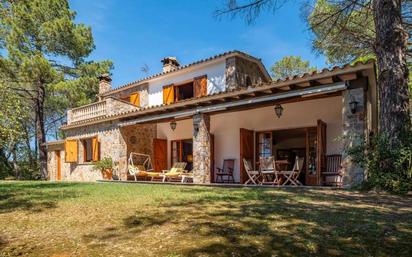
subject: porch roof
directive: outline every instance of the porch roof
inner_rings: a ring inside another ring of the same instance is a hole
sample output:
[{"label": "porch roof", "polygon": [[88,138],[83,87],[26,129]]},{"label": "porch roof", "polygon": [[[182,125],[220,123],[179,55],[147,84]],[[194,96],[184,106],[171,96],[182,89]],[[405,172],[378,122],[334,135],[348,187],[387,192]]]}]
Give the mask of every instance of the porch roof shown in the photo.
[{"label": "porch roof", "polygon": [[253,85],[249,87],[236,90],[221,92],[201,97],[184,100],[175,103],[152,106],[124,112],[109,116],[74,123],[62,126],[61,129],[64,130],[119,119],[124,121],[123,125],[130,124],[137,119],[141,122],[166,119],[164,117],[171,116],[166,114],[179,114],[186,110],[202,110],[209,109],[216,112],[221,110],[212,107],[215,106],[220,106],[224,103],[234,103],[242,101],[247,104],[254,104],[254,99],[260,99],[266,96],[278,96],[272,100],[283,99],[287,97],[281,97],[287,94],[291,97],[301,97],[314,96],[321,93],[335,93],[344,89],[343,85],[345,81],[351,81],[365,76],[364,72],[372,71],[374,76],[374,61],[358,62],[352,65],[348,64],[331,68],[304,74],[300,76],[295,76],[277,80],[269,83]]}]

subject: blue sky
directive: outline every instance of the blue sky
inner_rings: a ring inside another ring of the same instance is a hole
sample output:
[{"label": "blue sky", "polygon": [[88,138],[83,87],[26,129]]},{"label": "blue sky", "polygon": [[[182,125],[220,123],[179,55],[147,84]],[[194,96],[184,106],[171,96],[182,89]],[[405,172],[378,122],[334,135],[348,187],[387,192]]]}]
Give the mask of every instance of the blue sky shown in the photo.
[{"label": "blue sky", "polygon": [[310,35],[300,15],[300,3],[296,1],[290,1],[274,13],[270,12],[262,13],[253,25],[248,25],[240,18],[232,19],[228,17],[215,18],[213,14],[216,9],[222,6],[223,0],[86,0],[69,0],[70,7],[77,12],[76,20],[92,27],[96,48],[89,59],[98,60],[109,59],[114,62],[113,79],[113,86],[116,87],[146,76],[141,70],[144,65],[148,65],[150,74],[161,71],[161,59],[166,56],[176,56],[182,65],[220,53],[234,49],[246,52],[261,59],[268,70],[275,61],[287,55],[299,55],[319,68],[326,66],[325,59],[313,53],[311,48]]}]

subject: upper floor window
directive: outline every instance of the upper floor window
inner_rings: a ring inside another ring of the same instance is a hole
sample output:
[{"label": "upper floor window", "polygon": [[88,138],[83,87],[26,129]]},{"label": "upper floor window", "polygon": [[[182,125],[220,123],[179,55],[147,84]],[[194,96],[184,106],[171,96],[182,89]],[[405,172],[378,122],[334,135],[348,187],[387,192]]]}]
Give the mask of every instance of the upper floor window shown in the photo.
[{"label": "upper floor window", "polygon": [[195,97],[201,97],[207,95],[207,75],[194,78],[193,81],[175,85],[175,84],[168,85],[163,87],[163,104],[170,104],[182,100],[189,99]]},{"label": "upper floor window", "polygon": [[134,105],[140,107],[140,94],[139,92],[135,92],[125,97],[121,97],[120,99],[124,101],[129,102]]}]

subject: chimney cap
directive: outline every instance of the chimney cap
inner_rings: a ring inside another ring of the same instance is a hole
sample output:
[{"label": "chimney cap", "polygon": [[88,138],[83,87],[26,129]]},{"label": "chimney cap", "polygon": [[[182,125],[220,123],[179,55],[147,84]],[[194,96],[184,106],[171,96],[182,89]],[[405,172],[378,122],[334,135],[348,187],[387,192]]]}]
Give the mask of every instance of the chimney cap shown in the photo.
[{"label": "chimney cap", "polygon": [[163,64],[164,65],[170,64],[176,66],[176,67],[180,66],[179,62],[178,62],[176,57],[170,56],[163,58],[161,61]]},{"label": "chimney cap", "polygon": [[112,79],[108,73],[104,73],[102,74],[97,78],[100,80],[104,80],[110,82],[112,81]]}]

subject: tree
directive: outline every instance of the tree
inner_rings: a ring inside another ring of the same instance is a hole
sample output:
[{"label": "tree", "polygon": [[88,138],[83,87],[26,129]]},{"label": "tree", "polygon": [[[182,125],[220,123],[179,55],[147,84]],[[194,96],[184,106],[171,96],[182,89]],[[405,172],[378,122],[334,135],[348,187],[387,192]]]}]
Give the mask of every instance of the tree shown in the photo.
[{"label": "tree", "polygon": [[[321,14],[315,13],[312,17],[311,29],[315,32],[315,48],[324,50],[329,59],[339,61],[355,59],[366,54],[371,53],[376,56],[378,72],[379,110],[380,132],[386,134],[392,147],[396,147],[400,140],[402,133],[411,129],[410,109],[408,85],[408,68],[407,64],[408,46],[408,35],[411,31],[411,0],[320,0],[315,3],[319,6]],[[270,9],[275,10],[281,7],[285,1],[273,0],[263,0],[241,1],[240,5],[237,0],[228,0],[224,8],[216,13],[218,15],[229,14],[233,17],[240,14],[250,23],[257,17],[262,10]]]},{"label": "tree", "polygon": [[31,106],[36,140],[42,178],[47,178],[47,151],[45,146],[46,138],[46,124],[54,119],[56,114],[63,117],[62,110],[77,104],[91,101],[97,90],[97,75],[101,72],[107,72],[112,67],[111,62],[104,62],[96,63],[84,60],[94,49],[91,28],[74,22],[75,13],[69,9],[68,0],[21,0],[17,1],[11,0],[0,0],[0,49],[4,54],[0,58],[0,76],[4,84]]},{"label": "tree", "polygon": [[317,67],[310,67],[310,65],[309,61],[303,61],[301,57],[299,56],[288,56],[284,57],[275,63],[271,68],[273,79],[280,79],[288,77],[297,75],[301,75],[308,72],[315,71]]}]

